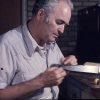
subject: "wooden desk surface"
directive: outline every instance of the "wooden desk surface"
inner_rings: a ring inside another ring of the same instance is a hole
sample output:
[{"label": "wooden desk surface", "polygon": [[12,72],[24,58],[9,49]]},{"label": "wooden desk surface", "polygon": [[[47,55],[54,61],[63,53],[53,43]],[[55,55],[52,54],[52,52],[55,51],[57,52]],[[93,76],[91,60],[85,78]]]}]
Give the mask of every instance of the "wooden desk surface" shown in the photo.
[{"label": "wooden desk surface", "polygon": [[70,73],[70,77],[71,76],[76,79],[82,84],[86,86],[91,89],[90,93],[91,91],[91,95],[95,96],[97,99],[100,99],[100,84],[98,85],[94,84],[94,80],[96,77],[97,76],[87,74],[86,76],[86,74],[78,73],[72,73],[74,72]]}]

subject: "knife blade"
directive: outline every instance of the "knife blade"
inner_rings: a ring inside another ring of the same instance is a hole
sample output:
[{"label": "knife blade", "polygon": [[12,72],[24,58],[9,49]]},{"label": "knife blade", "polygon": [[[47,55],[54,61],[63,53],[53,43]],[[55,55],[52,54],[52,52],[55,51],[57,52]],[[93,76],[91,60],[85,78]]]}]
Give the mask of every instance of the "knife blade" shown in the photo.
[{"label": "knife blade", "polygon": [[88,65],[70,65],[58,64],[54,64],[51,66],[63,67],[65,70],[70,71],[77,72],[88,73],[99,74],[100,72],[100,66],[96,66]]}]

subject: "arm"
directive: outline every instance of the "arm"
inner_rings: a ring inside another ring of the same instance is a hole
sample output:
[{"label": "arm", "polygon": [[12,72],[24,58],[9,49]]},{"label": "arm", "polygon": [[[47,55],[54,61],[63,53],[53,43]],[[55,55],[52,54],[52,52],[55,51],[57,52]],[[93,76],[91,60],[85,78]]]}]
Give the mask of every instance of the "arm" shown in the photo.
[{"label": "arm", "polygon": [[[34,93],[34,91],[39,89],[43,87],[41,82],[40,78],[36,78],[36,79],[25,82],[18,84],[10,86],[9,85],[14,73],[15,73],[17,68],[16,66],[17,66],[15,62],[16,62],[15,56],[12,56],[12,51],[13,53],[11,46],[9,46],[4,40],[4,42],[3,44],[1,40],[0,45],[0,54],[1,52],[0,57],[0,100],[10,100],[8,99],[12,100],[10,99],[20,98],[24,96],[26,96],[33,91]],[[2,69],[4,70],[1,70]]]},{"label": "arm", "polygon": [[6,100],[11,99],[9,100],[14,99],[21,98],[28,95],[29,94],[37,90],[45,87],[49,87],[57,85],[59,85],[62,81],[66,75],[66,72],[62,69],[64,68],[51,67],[53,68],[48,68],[45,72],[39,75],[39,76],[32,80],[25,82],[15,85],[6,87],[5,89],[1,89],[0,92],[0,100]]},{"label": "arm", "polygon": [[[10,82],[7,81],[9,76],[11,76],[11,72],[10,72],[13,67],[16,68],[16,64],[14,64],[14,61],[17,62],[13,59],[15,58],[12,58],[11,54],[12,52],[9,46],[7,47],[4,45],[0,45],[0,54],[1,52],[0,59],[0,65],[1,69],[3,66],[4,70],[5,71],[1,71],[0,74],[0,84],[1,82],[0,86],[1,90],[0,88],[0,100],[7,100],[11,99],[9,100],[16,99],[26,97],[30,94],[35,92],[36,91],[45,87],[51,87],[57,85],[59,85],[62,81],[66,75],[66,72],[61,68],[54,67],[50,68],[48,68],[45,72],[40,74],[39,76],[34,79],[18,84],[10,86],[8,86],[8,83]],[[2,85],[2,83],[7,84],[2,87],[1,83]]]},{"label": "arm", "polygon": [[44,87],[42,82],[41,79],[37,78],[36,79],[25,82],[15,85],[11,86],[7,86],[6,88],[2,89],[0,89],[0,100],[8,100],[11,99],[9,100],[13,99],[20,98],[27,95],[28,94],[37,90]]}]

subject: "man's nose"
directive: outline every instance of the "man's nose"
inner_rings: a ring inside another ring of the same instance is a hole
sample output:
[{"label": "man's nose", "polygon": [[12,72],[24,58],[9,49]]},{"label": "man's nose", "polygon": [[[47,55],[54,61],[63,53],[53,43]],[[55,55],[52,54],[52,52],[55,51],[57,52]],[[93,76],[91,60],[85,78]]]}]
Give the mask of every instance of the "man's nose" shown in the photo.
[{"label": "man's nose", "polygon": [[60,34],[64,32],[64,25],[62,25],[58,27],[58,31]]}]

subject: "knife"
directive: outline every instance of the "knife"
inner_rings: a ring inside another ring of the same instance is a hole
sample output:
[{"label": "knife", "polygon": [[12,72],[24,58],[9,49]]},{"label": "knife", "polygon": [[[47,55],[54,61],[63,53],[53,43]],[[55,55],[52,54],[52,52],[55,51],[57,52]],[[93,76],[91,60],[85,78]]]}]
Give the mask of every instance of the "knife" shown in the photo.
[{"label": "knife", "polygon": [[56,66],[59,67],[63,67],[65,71],[66,70],[68,71],[77,72],[88,73],[99,74],[100,72],[100,66],[86,65],[70,65],[58,64],[54,64],[50,67]]}]

